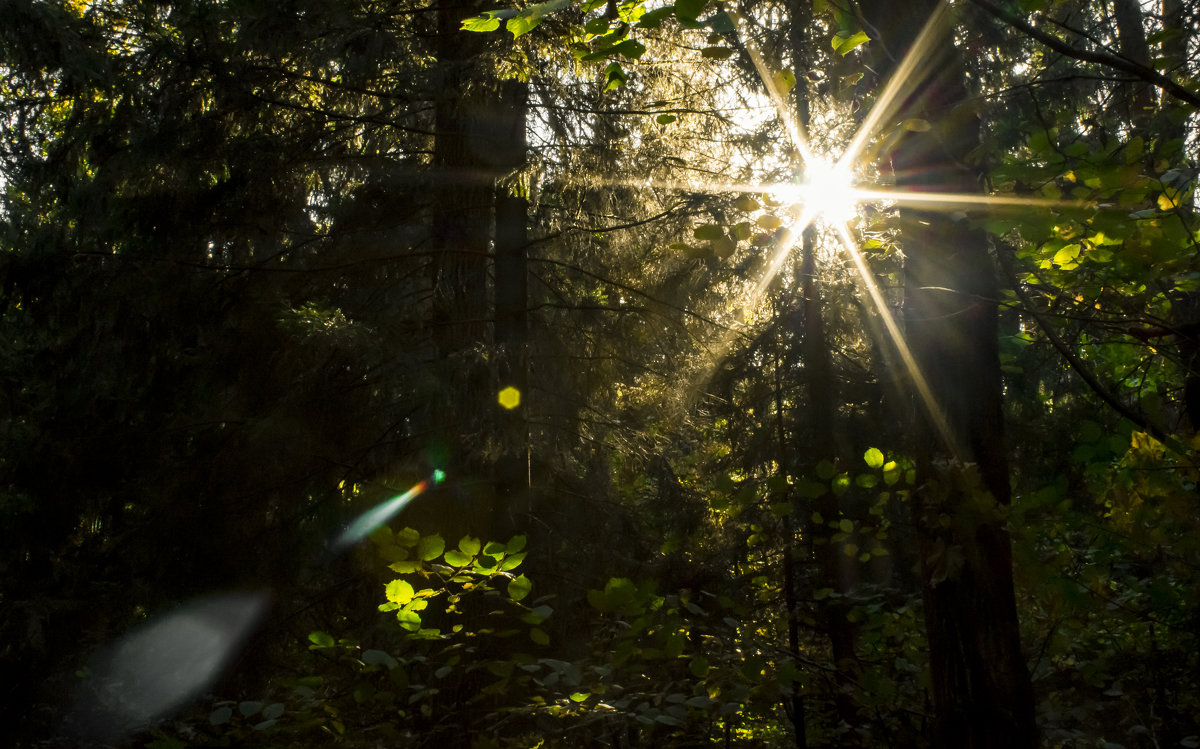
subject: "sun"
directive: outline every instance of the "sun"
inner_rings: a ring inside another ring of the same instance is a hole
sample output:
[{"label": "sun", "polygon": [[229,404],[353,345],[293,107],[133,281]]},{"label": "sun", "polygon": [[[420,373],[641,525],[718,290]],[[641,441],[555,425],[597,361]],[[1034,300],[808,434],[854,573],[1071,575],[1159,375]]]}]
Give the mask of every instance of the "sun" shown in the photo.
[{"label": "sun", "polygon": [[776,190],[780,198],[799,205],[803,215],[809,221],[822,220],[831,225],[840,225],[852,221],[857,215],[857,208],[864,198],[855,187],[855,177],[851,168],[838,161],[812,156],[803,167],[803,178],[799,183],[785,186]]}]

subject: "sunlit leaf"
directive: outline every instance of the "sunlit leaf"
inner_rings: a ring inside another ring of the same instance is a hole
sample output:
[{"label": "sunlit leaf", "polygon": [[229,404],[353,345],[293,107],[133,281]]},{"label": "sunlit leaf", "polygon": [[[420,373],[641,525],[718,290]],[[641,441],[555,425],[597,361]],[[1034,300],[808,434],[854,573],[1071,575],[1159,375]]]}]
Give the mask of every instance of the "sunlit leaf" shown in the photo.
[{"label": "sunlit leaf", "polygon": [[507,587],[507,591],[510,598],[515,601],[519,601],[525,598],[531,591],[532,587],[532,583],[526,576],[522,574],[511,580]]},{"label": "sunlit leaf", "polygon": [[408,603],[414,597],[415,591],[413,587],[408,581],[401,579],[397,579],[388,583],[385,589],[386,598],[390,601],[402,605]]},{"label": "sunlit leaf", "polygon": [[884,462],[884,454],[879,449],[872,447],[867,450],[864,454],[864,460],[869,467],[875,469],[883,468]]},{"label": "sunlit leaf", "polygon": [[832,40],[832,46],[834,50],[844,57],[859,46],[870,41],[870,37],[864,32],[860,30],[850,36],[835,35]]},{"label": "sunlit leaf", "polygon": [[476,32],[490,32],[499,29],[500,23],[500,19],[494,15],[489,14],[481,16],[473,17],[463,20],[461,30]]},{"label": "sunlit leaf", "polygon": [[526,554],[524,553],[517,553],[506,556],[500,566],[501,571],[510,571],[516,568],[524,561]]},{"label": "sunlit leaf", "polygon": [[740,195],[734,202],[734,206],[737,210],[745,212],[753,212],[761,209],[760,203],[749,195]]},{"label": "sunlit leaf", "polygon": [[775,91],[781,95],[786,95],[795,87],[797,80],[795,75],[791,70],[785,69],[772,74],[771,84]]},{"label": "sunlit leaf", "polygon": [[434,535],[422,537],[417,546],[416,554],[421,560],[428,561],[435,559],[442,554],[445,548],[445,543],[440,535]]}]

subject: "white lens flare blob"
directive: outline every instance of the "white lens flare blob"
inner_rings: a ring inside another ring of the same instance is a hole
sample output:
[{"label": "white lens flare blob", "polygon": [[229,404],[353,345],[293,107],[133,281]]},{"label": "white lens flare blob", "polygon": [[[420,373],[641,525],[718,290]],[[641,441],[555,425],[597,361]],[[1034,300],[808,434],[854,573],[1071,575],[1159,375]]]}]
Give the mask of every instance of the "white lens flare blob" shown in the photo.
[{"label": "white lens flare blob", "polygon": [[267,609],[268,597],[264,593],[239,592],[198,599],[167,615],[157,618],[134,630],[99,655],[92,663],[90,677],[77,694],[69,731],[79,738],[106,743],[115,743],[172,712],[210,687],[222,674],[237,655]]}]

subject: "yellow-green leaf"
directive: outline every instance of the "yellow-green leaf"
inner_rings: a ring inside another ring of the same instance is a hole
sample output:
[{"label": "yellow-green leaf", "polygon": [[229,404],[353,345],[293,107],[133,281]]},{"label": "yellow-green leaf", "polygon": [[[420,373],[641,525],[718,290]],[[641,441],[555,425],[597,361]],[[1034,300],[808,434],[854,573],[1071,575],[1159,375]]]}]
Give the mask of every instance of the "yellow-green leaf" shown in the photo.
[{"label": "yellow-green leaf", "polygon": [[532,588],[532,583],[526,576],[522,574],[511,580],[507,587],[507,591],[511,599],[515,601],[519,601],[526,597],[530,592]]}]

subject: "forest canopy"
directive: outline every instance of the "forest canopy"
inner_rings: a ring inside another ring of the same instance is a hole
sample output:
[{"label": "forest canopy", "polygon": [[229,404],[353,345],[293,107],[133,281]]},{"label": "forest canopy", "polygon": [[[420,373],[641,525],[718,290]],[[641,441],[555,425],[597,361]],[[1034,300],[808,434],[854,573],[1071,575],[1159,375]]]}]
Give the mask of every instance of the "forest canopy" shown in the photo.
[{"label": "forest canopy", "polygon": [[360,746],[1200,748],[1200,237],[1197,214],[1200,6],[1190,0],[678,0],[566,0],[496,4],[465,0],[0,0],[0,665],[0,743],[21,747]]}]

